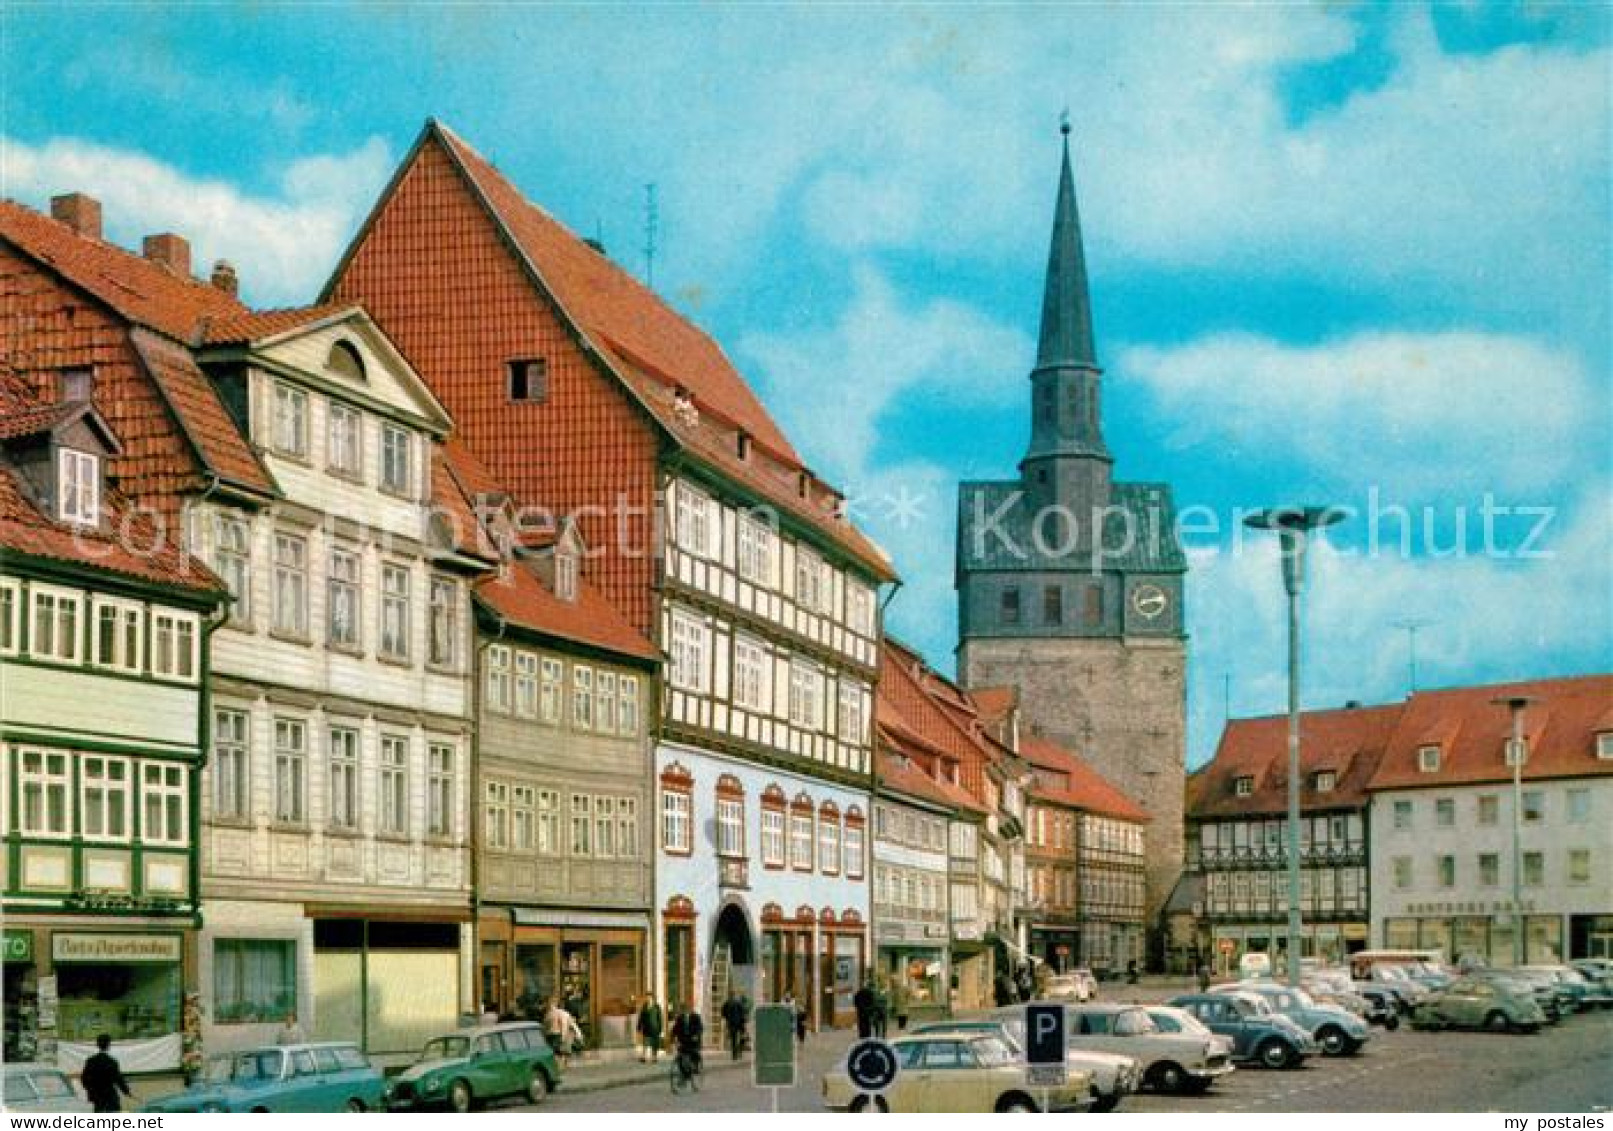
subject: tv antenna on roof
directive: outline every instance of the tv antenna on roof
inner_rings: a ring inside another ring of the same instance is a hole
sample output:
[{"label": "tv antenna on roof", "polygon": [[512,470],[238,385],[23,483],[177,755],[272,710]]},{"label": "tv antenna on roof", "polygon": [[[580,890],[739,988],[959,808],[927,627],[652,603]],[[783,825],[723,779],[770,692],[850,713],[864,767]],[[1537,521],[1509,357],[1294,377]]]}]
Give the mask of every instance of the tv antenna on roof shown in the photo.
[{"label": "tv antenna on roof", "polygon": [[1409,691],[1414,694],[1417,689],[1417,657],[1416,644],[1417,632],[1422,628],[1438,624],[1436,620],[1425,618],[1406,618],[1393,623],[1394,627],[1406,631],[1408,635],[1409,655]]},{"label": "tv antenna on roof", "polygon": [[645,259],[646,285],[654,289],[654,263],[659,220],[656,183],[652,182],[644,185],[644,244],[643,251]]}]

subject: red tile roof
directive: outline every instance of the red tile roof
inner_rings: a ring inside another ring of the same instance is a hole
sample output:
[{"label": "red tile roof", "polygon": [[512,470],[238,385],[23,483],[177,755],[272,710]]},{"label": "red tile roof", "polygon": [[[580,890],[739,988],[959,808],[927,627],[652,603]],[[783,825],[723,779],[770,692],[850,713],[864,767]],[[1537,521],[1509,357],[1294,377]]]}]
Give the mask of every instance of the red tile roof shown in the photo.
[{"label": "red tile roof", "polygon": [[1151,819],[1145,810],[1072,752],[1038,735],[1022,731],[1017,753],[1034,767],[1061,781],[1059,785],[1049,784],[1047,778],[1039,773],[1029,789],[1032,795],[1053,803],[1066,805],[1088,812],[1132,822],[1145,822]]},{"label": "red tile roof", "polygon": [[976,796],[983,796],[983,776],[986,766],[997,757],[997,751],[978,727],[972,706],[957,686],[930,669],[916,653],[887,636],[882,644],[874,720],[879,728],[899,744],[915,744],[933,756],[953,760],[959,765],[960,779]]},{"label": "red tile roof", "polygon": [[62,421],[75,412],[83,410],[84,405],[65,402],[27,408],[16,408],[9,402],[5,392],[0,390],[0,440],[9,440],[51,431]]},{"label": "red tile roof", "polygon": [[[1526,707],[1524,720],[1528,755],[1521,774],[1524,781],[1613,774],[1613,759],[1597,758],[1597,733],[1613,730],[1613,675],[1591,675],[1416,692],[1400,710],[1399,720],[1382,758],[1366,787],[1373,790],[1511,781],[1511,769],[1505,761],[1505,744],[1511,733],[1510,709],[1492,700],[1522,696],[1537,700]],[[1418,769],[1418,747],[1437,742],[1442,745],[1438,772],[1424,773]]]},{"label": "red tile roof", "polygon": [[477,583],[476,596],[498,615],[513,624],[545,636],[579,643],[640,660],[656,661],[661,657],[652,643],[629,624],[623,616],[592,587],[580,581],[575,601],[562,601],[538,578],[527,563],[513,562],[498,574]]},{"label": "red tile roof", "polygon": [[953,810],[975,815],[984,815],[984,806],[960,786],[933,776],[908,759],[888,750],[880,750],[877,759],[877,781],[880,789],[914,798]]},{"label": "red tile roof", "polygon": [[205,319],[199,329],[198,337],[203,345],[245,344],[254,343],[331,318],[355,309],[355,305],[348,303],[333,303],[259,311],[245,310],[233,314]]}]

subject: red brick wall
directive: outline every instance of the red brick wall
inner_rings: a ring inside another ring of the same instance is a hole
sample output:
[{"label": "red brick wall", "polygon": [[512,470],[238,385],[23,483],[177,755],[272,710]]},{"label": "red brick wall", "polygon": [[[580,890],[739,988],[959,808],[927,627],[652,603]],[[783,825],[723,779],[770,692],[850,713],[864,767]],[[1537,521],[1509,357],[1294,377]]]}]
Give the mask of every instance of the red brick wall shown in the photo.
[{"label": "red brick wall", "polygon": [[[447,407],[462,441],[522,503],[574,514],[584,507],[604,508],[605,517],[581,515],[580,528],[593,553],[585,574],[639,629],[652,635],[654,559],[650,556],[658,440],[652,426],[610,375],[600,370],[582,351],[547,298],[533,289],[517,260],[436,142],[426,141],[334,286],[332,299],[362,302]],[[542,404],[511,404],[506,397],[506,361],[534,357],[547,359],[550,395]],[[619,536],[619,503],[634,508]],[[641,553],[637,558],[619,549],[622,542]]]}]

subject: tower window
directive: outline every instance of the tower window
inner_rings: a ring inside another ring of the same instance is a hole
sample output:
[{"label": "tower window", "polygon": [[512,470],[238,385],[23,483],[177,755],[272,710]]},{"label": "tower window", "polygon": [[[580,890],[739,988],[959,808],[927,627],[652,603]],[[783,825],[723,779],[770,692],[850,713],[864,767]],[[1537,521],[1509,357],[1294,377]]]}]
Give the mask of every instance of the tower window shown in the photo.
[{"label": "tower window", "polygon": [[1017,587],[1004,588],[1001,594],[1001,622],[1006,625],[1015,625],[1020,623],[1020,593]]},{"label": "tower window", "polygon": [[1043,618],[1045,625],[1058,625],[1062,624],[1063,606],[1063,592],[1062,587],[1055,585],[1045,587],[1043,595]]},{"label": "tower window", "polygon": [[548,393],[548,376],[546,358],[512,360],[508,367],[508,391],[510,400],[516,402],[544,402]]},{"label": "tower window", "polygon": [[1103,617],[1102,588],[1097,584],[1091,584],[1086,587],[1084,595],[1085,600],[1084,617],[1087,626],[1094,627],[1101,624]]}]

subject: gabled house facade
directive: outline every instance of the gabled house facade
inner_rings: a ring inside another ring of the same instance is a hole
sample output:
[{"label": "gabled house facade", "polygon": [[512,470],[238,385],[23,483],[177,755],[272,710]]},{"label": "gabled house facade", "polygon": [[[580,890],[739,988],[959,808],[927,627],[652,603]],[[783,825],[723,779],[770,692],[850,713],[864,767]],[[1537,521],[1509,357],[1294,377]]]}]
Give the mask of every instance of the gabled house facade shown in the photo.
[{"label": "gabled house facade", "polygon": [[879,633],[878,586],[894,578],[889,562],[846,518],[840,495],[814,477],[715,343],[605,256],[530,203],[488,162],[439,123],[430,122],[340,263],[326,297],[364,302],[453,414],[465,444],[522,507],[543,506],[574,519],[590,551],[583,573],[668,659],[656,725],[657,845],[654,988],[668,1002],[693,1001],[709,1016],[734,985],[763,1001],[768,950],[795,974],[790,990],[820,1024],[843,1022],[868,959],[867,816],[873,764],[871,726]]}]

